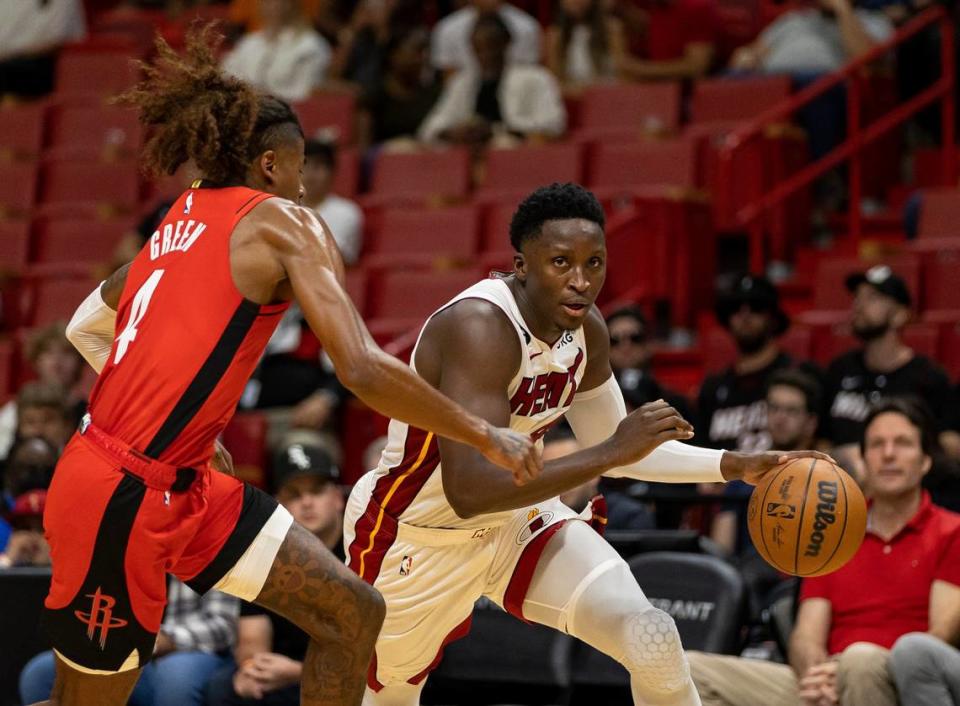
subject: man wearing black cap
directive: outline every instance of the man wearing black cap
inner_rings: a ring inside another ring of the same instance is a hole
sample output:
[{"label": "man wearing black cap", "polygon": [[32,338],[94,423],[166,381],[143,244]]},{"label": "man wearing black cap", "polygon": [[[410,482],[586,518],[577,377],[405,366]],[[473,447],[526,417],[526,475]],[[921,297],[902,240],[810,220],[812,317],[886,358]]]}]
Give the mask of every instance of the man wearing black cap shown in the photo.
[{"label": "man wearing black cap", "polygon": [[[237,666],[213,675],[207,690],[207,703],[223,706],[298,706],[300,702],[299,683],[308,643],[307,635],[289,621],[256,605],[244,603],[241,610],[235,654]],[[328,454],[321,447],[303,443],[292,443],[281,450],[274,460],[273,475],[277,499],[291,514],[296,522],[312,532],[338,557],[343,558],[342,541],[344,499],[339,480],[339,471]]]},{"label": "man wearing black cap", "polygon": [[789,327],[789,317],[780,309],[778,292],[766,278],[749,275],[737,277],[732,286],[718,293],[715,313],[720,324],[728,330],[738,349],[738,357],[734,364],[720,373],[707,377],[702,385],[698,400],[699,415],[698,438],[702,444],[715,448],[733,448],[743,451],[760,451],[772,448],[767,428],[766,397],[767,380],[774,371],[794,365],[792,358],[780,348],[777,340]]},{"label": "man wearing black cap", "polygon": [[[859,470],[860,458],[858,445],[863,425],[871,407],[883,397],[910,396],[924,401],[938,421],[946,418],[950,396],[950,381],[942,369],[927,357],[917,354],[902,341],[901,334],[910,317],[911,295],[903,279],[894,274],[888,266],[878,265],[862,273],[851,274],[846,281],[846,286],[853,296],[852,317],[852,331],[864,346],[842,354],[831,363],[827,373],[826,396],[828,411],[823,435],[835,445],[833,456],[853,470]],[[945,432],[948,437],[956,432]]]}]

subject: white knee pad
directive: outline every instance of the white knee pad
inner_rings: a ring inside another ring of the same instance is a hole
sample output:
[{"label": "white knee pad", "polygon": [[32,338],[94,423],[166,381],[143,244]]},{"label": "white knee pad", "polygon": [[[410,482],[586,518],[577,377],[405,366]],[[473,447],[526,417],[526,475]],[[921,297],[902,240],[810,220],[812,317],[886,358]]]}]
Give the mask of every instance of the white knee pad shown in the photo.
[{"label": "white knee pad", "polygon": [[644,611],[630,615],[625,622],[625,643],[624,666],[638,678],[647,689],[661,693],[672,693],[683,689],[690,679],[689,667],[674,620],[662,610],[651,607]]}]

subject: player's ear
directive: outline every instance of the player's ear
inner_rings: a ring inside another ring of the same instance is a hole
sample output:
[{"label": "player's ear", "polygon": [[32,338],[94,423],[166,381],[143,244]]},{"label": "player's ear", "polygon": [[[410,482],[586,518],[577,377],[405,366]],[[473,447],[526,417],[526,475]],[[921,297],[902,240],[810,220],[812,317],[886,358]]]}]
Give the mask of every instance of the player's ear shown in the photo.
[{"label": "player's ear", "polygon": [[524,281],[527,273],[527,264],[524,257],[520,252],[513,255],[514,264],[514,270],[515,274],[520,281]]},{"label": "player's ear", "polygon": [[275,183],[275,174],[277,167],[277,153],[273,150],[267,150],[261,154],[259,161],[259,169],[264,180],[269,184]]}]

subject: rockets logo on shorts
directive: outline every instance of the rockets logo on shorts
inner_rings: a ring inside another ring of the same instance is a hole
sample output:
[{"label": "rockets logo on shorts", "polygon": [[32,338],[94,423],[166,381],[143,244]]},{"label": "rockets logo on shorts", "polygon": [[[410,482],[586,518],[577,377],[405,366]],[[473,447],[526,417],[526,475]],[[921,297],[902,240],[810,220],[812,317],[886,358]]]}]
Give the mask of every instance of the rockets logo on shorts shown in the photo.
[{"label": "rockets logo on shorts", "polygon": [[517,537],[516,541],[518,545],[524,544],[542,529],[550,523],[553,518],[554,513],[550,511],[539,512],[531,511],[528,515],[528,523],[522,528]]},{"label": "rockets logo on shorts", "polygon": [[401,576],[405,576],[409,575],[412,570],[412,564],[413,560],[412,557],[405,555],[401,560],[399,573]]}]

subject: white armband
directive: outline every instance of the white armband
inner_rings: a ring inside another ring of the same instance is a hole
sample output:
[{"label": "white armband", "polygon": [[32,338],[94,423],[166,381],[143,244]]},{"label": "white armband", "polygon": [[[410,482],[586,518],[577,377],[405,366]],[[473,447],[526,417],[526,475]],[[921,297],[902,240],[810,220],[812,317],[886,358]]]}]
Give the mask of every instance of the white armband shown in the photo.
[{"label": "white armband", "polygon": [[[667,441],[643,458],[627,466],[614,469],[604,474],[609,477],[624,477],[648,481],[680,483],[695,482],[725,482],[720,470],[720,461],[724,451],[700,448],[676,441]],[[566,417],[578,440],[585,447],[593,446],[607,440],[616,430],[619,424],[626,416],[626,408],[622,393],[615,379],[612,375],[604,384],[585,393],[577,393]]]},{"label": "white armband", "polygon": [[100,293],[101,283],[78,307],[66,328],[67,337],[77,350],[98,373],[102,371],[109,357],[114,339],[117,312],[110,308],[104,301]]}]

